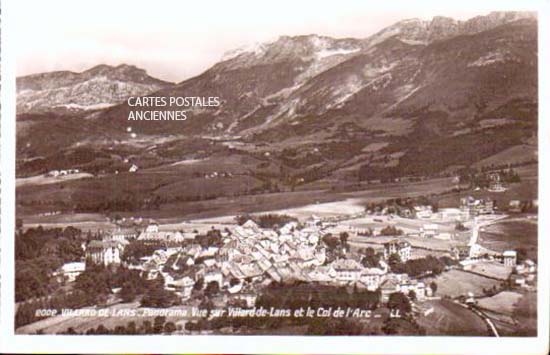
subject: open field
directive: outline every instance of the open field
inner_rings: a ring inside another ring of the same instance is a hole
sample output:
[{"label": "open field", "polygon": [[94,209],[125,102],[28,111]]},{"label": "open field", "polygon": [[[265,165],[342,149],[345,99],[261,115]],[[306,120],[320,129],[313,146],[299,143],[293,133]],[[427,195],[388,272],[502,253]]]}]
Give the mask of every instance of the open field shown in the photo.
[{"label": "open field", "polygon": [[338,224],[361,230],[365,230],[369,228],[374,230],[381,229],[389,225],[394,226],[400,229],[405,233],[416,233],[427,224],[438,226],[438,231],[453,234],[457,233],[455,229],[456,222],[454,220],[450,219],[445,220],[437,218],[429,219],[425,219],[405,218],[397,216],[389,216],[367,215],[362,217],[344,220]]},{"label": "open field", "polygon": [[100,214],[86,213],[78,213],[72,214],[66,213],[68,214],[60,214],[49,216],[29,216],[24,218],[24,229],[41,226],[45,228],[63,228],[67,226],[72,226],[80,229],[87,232],[89,230],[93,232],[100,230],[112,230],[115,226],[108,218]]},{"label": "open field", "polygon": [[538,239],[538,221],[525,218],[512,218],[502,220],[485,228],[480,234],[480,244],[486,248],[500,252],[507,250],[516,250],[520,248],[524,249],[528,259],[537,260]]},{"label": "open field", "polygon": [[[315,203],[293,208],[267,210],[267,212],[280,213],[285,213],[300,219],[307,218],[313,214],[323,217],[336,217],[348,215],[353,215],[364,211],[364,205],[369,202],[374,202],[394,198],[398,198],[413,197],[446,191],[454,186],[451,179],[447,178],[440,178],[426,181],[410,183],[399,183],[366,185],[366,189],[349,192],[333,192],[318,190],[324,195],[330,197],[329,203],[317,203],[320,201],[315,201]],[[316,192],[314,189],[311,193],[315,196]]]},{"label": "open field", "polygon": [[491,297],[478,300],[478,306],[493,322],[502,336],[535,336],[537,333],[537,294],[533,292],[521,293],[508,291],[504,291]]},{"label": "open field", "polygon": [[75,180],[90,177],[92,177],[92,175],[88,173],[76,173],[72,174],[63,176],[57,176],[57,177],[41,175],[23,178],[16,178],[16,187],[20,187],[28,185],[42,185],[53,184]]},{"label": "open field", "polygon": [[514,317],[517,322],[517,329],[510,335],[533,336],[537,336],[537,319],[538,315],[537,306],[537,293],[530,292],[523,295],[518,301],[515,305],[514,313]]},{"label": "open field", "polygon": [[428,278],[424,280],[429,284],[432,280],[436,282],[438,286],[436,295],[441,296],[448,296],[454,298],[462,295],[466,296],[470,291],[476,296],[483,296],[483,289],[489,289],[495,286],[499,286],[501,282],[495,280],[466,272],[455,269],[443,273],[434,278]]},{"label": "open field", "polygon": [[523,296],[521,293],[509,291],[503,291],[491,297],[484,298],[478,299],[478,307],[489,310],[502,313],[512,314],[516,306],[516,304]]},{"label": "open field", "polygon": [[[405,240],[409,242],[413,248],[419,248],[429,250],[440,251],[445,252],[449,251],[452,246],[459,245],[464,245],[465,243],[459,240],[441,240],[433,238],[425,238],[415,237],[401,236],[397,238],[400,240]],[[380,245],[396,238],[395,236],[383,236],[367,237],[360,236],[356,237],[351,237],[349,240],[350,243],[369,245],[370,244],[380,244]]]},{"label": "open field", "polygon": [[499,262],[495,261],[484,261],[475,263],[468,266],[468,270],[477,273],[493,278],[504,280],[508,279],[508,278],[512,271],[512,267],[506,266]]},{"label": "open field", "polygon": [[[324,217],[348,215],[361,212],[363,203],[391,198],[422,195],[446,191],[453,185],[450,179],[437,179],[432,181],[383,185],[376,185],[366,190],[351,192],[336,192],[321,190],[254,194],[220,197],[209,200],[173,202],[162,204],[159,209],[130,212],[120,212],[120,216],[138,216],[157,219],[169,223],[177,223],[184,219],[199,219],[226,216],[233,216],[244,213],[287,213],[303,219],[315,213]],[[139,195],[152,188],[172,196],[178,196],[179,192],[188,189],[186,193],[207,193],[218,190],[210,190],[209,186],[217,184],[212,179],[198,191],[196,185],[186,185],[177,174],[173,173],[167,176],[157,168],[148,173],[124,174],[106,179],[87,179],[80,181],[88,185],[56,184],[45,186],[28,186],[18,192],[18,200],[45,201],[63,201],[70,202],[74,199],[101,201],[123,193]],[[35,217],[33,223],[41,223],[42,218],[36,218],[38,213],[51,210],[56,208],[55,202],[34,207],[26,206],[18,206],[17,215],[25,219],[30,216]],[[238,189],[246,189],[249,177],[243,176],[239,178],[226,179],[225,183],[240,184]],[[178,188],[173,191],[170,186]],[[44,223],[51,222],[45,218]],[[178,182],[173,181],[177,178]]]},{"label": "open field", "polygon": [[472,190],[464,191],[460,193],[447,194],[438,198],[439,208],[456,207],[460,206],[460,198],[469,195],[479,199],[480,198],[488,198],[496,201],[496,206],[501,210],[507,209],[510,200],[532,200],[538,198],[538,164],[533,164],[514,168],[514,170],[521,176],[521,182],[509,185],[507,190],[503,192],[492,192],[482,189],[478,191]]},{"label": "open field", "polygon": [[329,202],[325,203],[311,204],[305,206],[274,211],[273,212],[290,215],[304,221],[312,215],[316,215],[321,218],[342,216],[351,215],[364,212],[364,208],[361,203],[361,199],[353,199],[349,198],[341,201]]},{"label": "open field", "polygon": [[489,335],[485,322],[471,311],[451,301],[442,299],[444,300],[438,300],[428,301],[424,304],[435,307],[433,312],[427,316],[421,316],[417,317],[417,322],[426,329],[427,335],[447,335],[470,336],[485,336]]},{"label": "open field", "polygon": [[474,164],[475,167],[490,166],[491,164],[498,165],[512,163],[510,164],[516,163],[527,162],[537,158],[537,152],[538,150],[537,143],[535,140],[534,144],[522,144],[510,147],[496,154],[482,160]]}]

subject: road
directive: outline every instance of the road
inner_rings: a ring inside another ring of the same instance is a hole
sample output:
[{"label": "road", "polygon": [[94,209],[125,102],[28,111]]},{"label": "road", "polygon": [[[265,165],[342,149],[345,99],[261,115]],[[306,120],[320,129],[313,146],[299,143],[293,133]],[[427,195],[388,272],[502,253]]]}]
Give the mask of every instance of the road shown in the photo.
[{"label": "road", "polygon": [[471,307],[469,307],[469,309],[480,317],[484,319],[484,320],[489,326],[493,333],[495,337],[499,337],[499,336],[498,332],[491,319],[487,317],[481,312],[475,308]]},{"label": "road", "polygon": [[484,320],[488,325],[492,332],[495,337],[500,337],[496,328],[493,323],[491,319],[487,317],[481,312],[475,308],[466,305],[455,300],[454,302],[459,305],[471,311]]}]

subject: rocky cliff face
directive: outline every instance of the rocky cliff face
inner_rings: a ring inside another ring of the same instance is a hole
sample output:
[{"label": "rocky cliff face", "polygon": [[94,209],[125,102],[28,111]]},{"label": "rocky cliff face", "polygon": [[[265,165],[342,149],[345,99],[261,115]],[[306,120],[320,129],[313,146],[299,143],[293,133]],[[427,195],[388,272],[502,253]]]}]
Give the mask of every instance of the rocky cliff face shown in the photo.
[{"label": "rocky cliff face", "polygon": [[91,110],[109,107],[121,103],[130,96],[142,96],[169,86],[169,83],[148,76],[144,70],[128,65],[121,65],[114,67],[106,65],[99,65],[81,73],[62,71],[25,76],[17,79],[17,113],[37,112],[55,110]]},{"label": "rocky cliff face", "polygon": [[379,43],[391,37],[397,38],[410,44],[426,44],[460,35],[468,35],[477,33],[491,29],[505,24],[524,19],[535,19],[535,14],[530,12],[493,12],[485,16],[478,16],[465,21],[460,21],[447,17],[437,16],[430,20],[413,19],[409,19],[401,21],[380,31],[366,40],[370,45]]}]

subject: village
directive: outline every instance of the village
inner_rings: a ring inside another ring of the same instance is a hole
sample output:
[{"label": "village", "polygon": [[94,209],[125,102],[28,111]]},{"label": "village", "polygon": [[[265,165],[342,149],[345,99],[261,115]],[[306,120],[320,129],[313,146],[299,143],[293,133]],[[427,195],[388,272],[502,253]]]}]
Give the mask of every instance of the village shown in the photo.
[{"label": "village", "polygon": [[[496,282],[528,292],[536,291],[536,262],[518,256],[517,250],[493,251],[479,244],[479,233],[508,216],[497,211],[492,200],[463,197],[458,208],[445,208],[434,210],[432,205],[415,205],[409,209],[400,210],[392,206],[366,206],[364,213],[335,217],[321,217],[312,215],[301,220],[277,215],[267,215],[277,222],[267,226],[255,215],[239,216],[234,223],[205,227],[199,232],[195,226],[175,229],[150,219],[131,217],[118,220],[115,228],[97,239],[81,244],[86,258],[66,263],[54,273],[62,283],[70,285],[90,266],[115,267],[121,265],[131,270],[137,270],[145,280],[161,280],[164,290],[176,295],[182,305],[200,305],[206,295],[214,295],[216,307],[237,306],[249,309],[254,308],[261,291],[272,284],[302,283],[336,287],[349,287],[378,293],[381,302],[388,302],[392,294],[403,293],[420,316],[432,315],[434,308],[426,301],[449,298],[465,307],[476,307],[477,299],[492,292],[497,293]],[[482,289],[463,280],[461,285],[453,285],[454,279],[438,283],[440,277],[454,273],[493,282]],[[459,290],[446,295],[446,288]],[[147,252],[132,253],[131,249]]]}]

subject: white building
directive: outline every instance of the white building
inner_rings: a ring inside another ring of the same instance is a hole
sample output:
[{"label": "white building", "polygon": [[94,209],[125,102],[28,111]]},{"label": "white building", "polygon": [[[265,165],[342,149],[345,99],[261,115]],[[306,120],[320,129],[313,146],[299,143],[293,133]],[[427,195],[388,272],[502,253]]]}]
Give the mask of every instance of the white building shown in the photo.
[{"label": "white building", "polygon": [[411,255],[411,246],[409,242],[396,239],[389,242],[384,243],[384,256],[387,260],[391,254],[398,254],[402,262],[405,262],[410,259]]},{"label": "white building", "polygon": [[516,251],[510,250],[506,250],[508,251],[504,251],[503,256],[503,262],[505,266],[508,266],[515,267],[517,262],[517,255]]},{"label": "white building", "polygon": [[55,275],[64,282],[74,282],[79,275],[85,271],[86,267],[85,262],[70,262],[63,265],[55,274]]},{"label": "white building", "polygon": [[209,283],[214,282],[218,283],[220,290],[223,285],[223,275],[221,271],[213,270],[215,271],[210,271],[205,273],[204,276],[204,284],[206,287]]},{"label": "white building", "polygon": [[420,236],[424,238],[433,238],[437,236],[439,232],[439,225],[435,224],[424,224],[422,228],[421,226],[420,232]]},{"label": "white building", "polygon": [[178,243],[183,242],[185,238],[181,232],[177,231],[160,231],[158,223],[150,223],[142,233],[140,233],[137,239],[143,241],[154,241],[173,242]]},{"label": "white building", "polygon": [[241,292],[237,293],[228,295],[229,300],[233,302],[237,302],[241,301],[244,302],[247,308],[251,308],[255,306],[256,301],[257,297],[257,294],[253,292]]},{"label": "white building", "polygon": [[195,284],[194,280],[187,276],[180,279],[176,280],[175,280],[168,285],[167,289],[176,291],[179,294],[183,300],[186,300],[190,298]]},{"label": "white building", "polygon": [[369,291],[373,291],[379,288],[383,280],[386,273],[384,270],[377,268],[369,268],[362,272],[360,278],[360,282],[366,286]]},{"label": "white building", "polygon": [[352,259],[338,259],[331,264],[331,268],[329,272],[329,275],[334,278],[338,281],[345,282],[354,282],[360,279],[363,268],[358,262]]},{"label": "white building", "polygon": [[86,258],[96,264],[102,264],[106,266],[113,264],[120,264],[121,262],[120,256],[122,247],[121,247],[120,243],[113,241],[106,241],[92,240],[86,247]]},{"label": "white building", "polygon": [[431,218],[433,213],[432,210],[432,206],[426,205],[416,205],[418,206],[414,206],[414,210],[416,218],[423,219],[427,219]]}]

